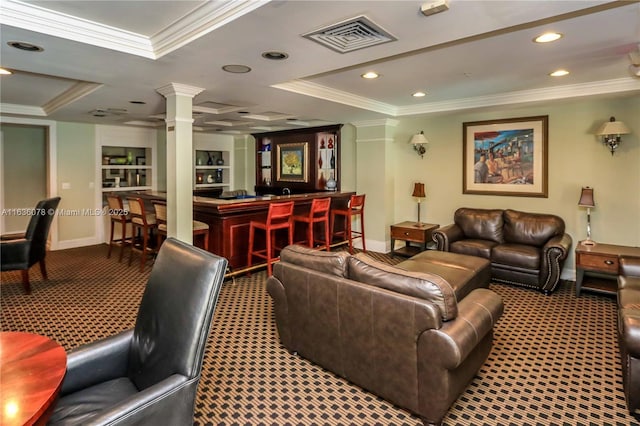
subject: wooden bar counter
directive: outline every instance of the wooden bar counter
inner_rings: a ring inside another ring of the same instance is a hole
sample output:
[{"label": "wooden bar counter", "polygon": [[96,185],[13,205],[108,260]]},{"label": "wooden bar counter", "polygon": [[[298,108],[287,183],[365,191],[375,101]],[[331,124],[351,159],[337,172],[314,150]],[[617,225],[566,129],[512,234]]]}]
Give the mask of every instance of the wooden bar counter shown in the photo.
[{"label": "wooden bar counter", "polygon": [[[288,201],[295,201],[294,214],[307,214],[313,198],[332,197],[331,208],[345,208],[353,192],[321,192],[286,196],[266,196],[251,198],[227,200],[194,197],[194,219],[207,223],[210,227],[209,238],[209,251],[224,257],[228,259],[230,268],[234,271],[245,268],[247,264],[247,260],[249,233],[249,224],[251,220],[266,220],[269,204]],[[263,232],[257,232],[255,245],[261,246],[265,244]],[[303,230],[298,228],[295,233],[294,241],[305,239]],[[282,240],[278,239],[278,246],[282,247],[287,244],[283,234]],[[342,230],[344,224],[336,222],[336,231]]]}]

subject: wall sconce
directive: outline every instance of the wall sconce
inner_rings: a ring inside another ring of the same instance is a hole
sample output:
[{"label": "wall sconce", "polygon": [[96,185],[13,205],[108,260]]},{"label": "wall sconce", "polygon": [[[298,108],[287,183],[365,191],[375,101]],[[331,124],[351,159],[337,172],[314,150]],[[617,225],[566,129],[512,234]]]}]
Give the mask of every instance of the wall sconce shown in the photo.
[{"label": "wall sconce", "polygon": [[609,122],[605,122],[598,130],[595,135],[602,136],[603,145],[604,144],[610,149],[612,156],[617,148],[618,148],[621,141],[621,135],[631,133],[627,127],[623,122],[615,120],[615,117],[611,117]]},{"label": "wall sconce", "polygon": [[417,227],[422,227],[423,225],[420,220],[420,204],[423,198],[426,198],[425,190],[425,186],[424,183],[415,183],[412,195],[413,197],[417,198],[418,208],[418,219],[416,224],[414,225]]},{"label": "wall sconce", "polygon": [[424,155],[426,151],[426,149],[424,145],[429,143],[425,136],[424,135],[423,131],[419,131],[421,132],[418,134],[413,135],[410,141],[410,144],[412,144],[415,151],[423,158]]},{"label": "wall sconce", "polygon": [[578,205],[581,207],[587,207],[587,239],[582,241],[580,244],[587,246],[592,246],[596,244],[591,238],[590,212],[591,208],[595,207],[594,196],[594,190],[589,187],[582,187],[581,193]]}]

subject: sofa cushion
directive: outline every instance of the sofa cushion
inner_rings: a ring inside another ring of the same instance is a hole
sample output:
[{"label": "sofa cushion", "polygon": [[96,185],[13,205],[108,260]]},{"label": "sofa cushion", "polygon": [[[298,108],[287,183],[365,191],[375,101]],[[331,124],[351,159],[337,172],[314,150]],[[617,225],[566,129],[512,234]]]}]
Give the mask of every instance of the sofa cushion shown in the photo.
[{"label": "sofa cushion", "polygon": [[540,258],[541,254],[539,249],[530,245],[516,244],[505,244],[507,243],[495,246],[492,251],[491,258],[491,262],[499,264],[506,265],[533,270],[539,270],[540,266]]},{"label": "sofa cushion", "polygon": [[482,209],[460,208],[454,214],[454,223],[461,228],[466,238],[488,240],[498,243],[504,242],[503,229],[503,211],[499,209]]},{"label": "sofa cushion", "polygon": [[554,236],[564,234],[565,228],[564,221],[559,217],[554,215],[529,213],[512,210],[504,210],[504,241],[510,243],[532,245],[538,247],[542,247],[548,240]]},{"label": "sofa cushion", "polygon": [[472,239],[467,239],[450,243],[450,252],[472,256],[481,257],[486,259],[490,259],[492,249],[499,244],[495,241]]},{"label": "sofa cushion", "polygon": [[349,256],[349,252],[328,252],[320,251],[299,245],[294,244],[286,247],[280,252],[280,259],[285,262],[308,268],[320,272],[343,277],[347,277],[347,259]]},{"label": "sofa cushion", "polygon": [[359,253],[348,258],[348,278],[363,283],[429,301],[438,307],[444,321],[456,318],[458,313],[456,296],[453,288],[448,282],[438,275],[424,272],[410,272],[375,260],[363,253]]}]

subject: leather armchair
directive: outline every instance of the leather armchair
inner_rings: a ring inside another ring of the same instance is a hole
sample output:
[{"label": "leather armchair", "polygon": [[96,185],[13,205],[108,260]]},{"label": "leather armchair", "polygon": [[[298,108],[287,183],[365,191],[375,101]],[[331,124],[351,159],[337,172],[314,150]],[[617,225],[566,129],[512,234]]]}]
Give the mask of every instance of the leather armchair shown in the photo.
[{"label": "leather armchair", "polygon": [[622,257],[620,261],[620,274],[618,278],[618,335],[622,369],[624,392],[630,414],[640,413],[640,258]]},{"label": "leather armchair", "polygon": [[27,294],[30,294],[31,290],[28,272],[29,268],[35,264],[39,263],[42,276],[46,280],[48,279],[45,262],[47,240],[51,224],[57,207],[61,199],[60,196],[39,201],[32,213],[32,215],[25,233],[21,234],[4,235],[0,239],[0,262],[2,271],[21,270],[23,285]]},{"label": "leather armchair", "polygon": [[111,337],[79,347],[68,354],[67,373],[62,385],[61,394],[48,424],[55,425],[155,424],[178,425],[192,424],[196,391],[201,374],[202,362],[213,314],[224,277],[227,260],[169,237],[162,245],[152,270],[142,299],[134,328]]}]

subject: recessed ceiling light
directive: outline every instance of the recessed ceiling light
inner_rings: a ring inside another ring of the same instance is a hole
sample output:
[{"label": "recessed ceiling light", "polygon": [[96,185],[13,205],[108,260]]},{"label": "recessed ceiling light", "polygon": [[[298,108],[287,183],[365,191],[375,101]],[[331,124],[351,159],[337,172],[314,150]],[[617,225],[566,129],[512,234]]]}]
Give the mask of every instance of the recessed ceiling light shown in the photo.
[{"label": "recessed ceiling light", "polygon": [[534,39],[533,41],[537,43],[546,43],[558,40],[559,39],[563,36],[562,34],[553,32],[547,32],[535,38]]},{"label": "recessed ceiling light", "polygon": [[9,70],[4,68],[0,68],[0,75],[10,75],[13,73]]},{"label": "recessed ceiling light", "polygon": [[251,71],[251,68],[245,65],[224,65],[222,68],[224,71],[232,73],[247,73]]},{"label": "recessed ceiling light", "polygon": [[375,73],[377,72],[370,71],[369,72],[362,74],[361,77],[367,79],[374,79],[379,77],[379,74]]},{"label": "recessed ceiling light", "polygon": [[270,51],[266,52],[263,52],[261,56],[266,59],[275,60],[282,60],[287,58],[290,56],[286,53],[277,51]]},{"label": "recessed ceiling light", "polygon": [[18,41],[11,41],[6,43],[8,44],[8,45],[17,49],[25,51],[34,52],[42,52],[44,49],[41,47],[31,43]]},{"label": "recessed ceiling light", "polygon": [[128,102],[132,104],[136,104],[143,105],[147,103],[145,101],[133,100]]},{"label": "recessed ceiling light", "polygon": [[422,97],[426,96],[426,93],[424,92],[419,91],[414,93],[411,95],[414,97]]},{"label": "recessed ceiling light", "polygon": [[562,69],[558,70],[557,70],[549,74],[551,76],[555,77],[559,77],[564,76],[569,74],[569,71]]}]

